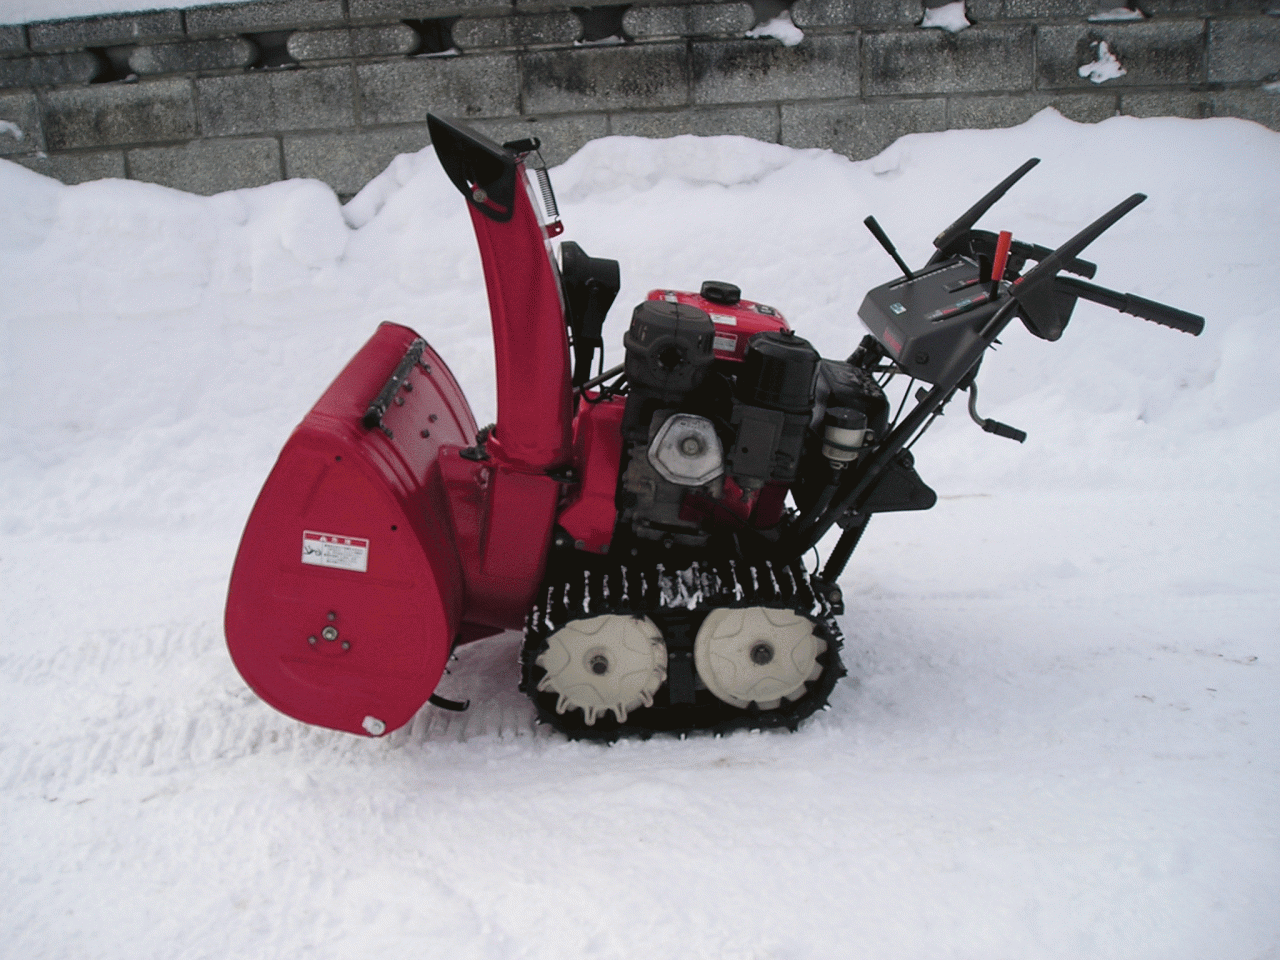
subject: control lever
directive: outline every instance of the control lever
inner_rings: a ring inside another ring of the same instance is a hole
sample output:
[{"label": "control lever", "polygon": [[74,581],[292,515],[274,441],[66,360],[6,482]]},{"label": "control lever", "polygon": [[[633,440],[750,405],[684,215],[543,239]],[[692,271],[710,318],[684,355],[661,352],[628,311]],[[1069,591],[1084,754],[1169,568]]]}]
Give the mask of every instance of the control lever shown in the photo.
[{"label": "control lever", "polygon": [[976,383],[971,380],[968,385],[969,396],[968,405],[968,412],[972,419],[986,432],[1022,443],[1027,439],[1027,433],[1021,430],[991,419],[982,418],[978,413],[976,408],[977,398],[977,390]]},{"label": "control lever", "polygon": [[889,254],[902,271],[907,280],[913,280],[915,276],[899,255],[894,246],[873,216],[869,216],[863,221],[876,239]]},{"label": "control lever", "polygon": [[1040,162],[1039,158],[1031,158],[982,198],[935,238],[934,245],[941,255],[948,256],[960,251],[952,250],[952,246],[970,230],[987,210],[1008,192],[1008,190]]}]

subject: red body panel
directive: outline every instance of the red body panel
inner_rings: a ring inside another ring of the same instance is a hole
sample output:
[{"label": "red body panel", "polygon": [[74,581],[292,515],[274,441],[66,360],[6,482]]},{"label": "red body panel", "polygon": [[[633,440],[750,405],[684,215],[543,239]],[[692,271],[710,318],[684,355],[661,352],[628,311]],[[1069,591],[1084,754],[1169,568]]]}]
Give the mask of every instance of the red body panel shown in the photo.
[{"label": "red body panel", "polygon": [[585,550],[601,553],[608,550],[618,513],[615,500],[623,442],[621,427],[626,397],[614,396],[605,401],[583,404],[576,421],[573,458],[582,478],[577,497],[560,515],[559,522],[568,534]]},{"label": "red body panel", "polygon": [[464,620],[490,627],[520,629],[543,571],[563,484],[547,472],[567,466],[571,455],[571,398],[569,349],[559,279],[548,244],[548,231],[541,222],[521,169],[511,219],[498,223],[471,206],[470,211],[485,274],[495,348],[498,419],[483,448],[488,459],[471,462],[451,452],[441,456],[440,465],[467,587]]},{"label": "red body panel", "polygon": [[443,671],[464,610],[464,583],[450,531],[437,462],[442,447],[469,442],[476,425],[456,381],[429,346],[409,375],[402,403],[390,406],[382,421],[387,431],[362,427],[360,418],[416,337],[410,329],[384,323],[342,372],[288,440],[258,499],[244,532],[230,584],[225,626],[231,656],[249,685],[270,705],[303,721],[355,733],[382,732],[405,724],[433,691]]},{"label": "red body panel", "polygon": [[715,326],[714,354],[716,359],[742,361],[750,337],[757,333],[769,331],[781,332],[790,329],[784,317],[772,307],[747,300],[740,300],[732,305],[716,303],[695,293],[667,290],[651,290],[647,296],[647,300],[664,300],[691,305],[708,313]]},{"label": "red body panel", "polygon": [[[478,462],[462,458],[457,449],[442,449],[439,467],[451,521],[451,531],[465,577],[466,589],[464,621],[498,629],[520,629],[542,575],[562,485],[550,476],[521,472],[495,459]],[[470,632],[468,638],[487,634]]]},{"label": "red body panel", "polygon": [[516,190],[513,216],[502,224],[486,217],[473,207],[469,207],[483,264],[492,322],[495,350],[497,398],[497,424],[490,452],[514,467],[536,472],[565,465],[569,460],[571,409],[569,349],[558,275],[552,262],[545,231],[525,188]]}]

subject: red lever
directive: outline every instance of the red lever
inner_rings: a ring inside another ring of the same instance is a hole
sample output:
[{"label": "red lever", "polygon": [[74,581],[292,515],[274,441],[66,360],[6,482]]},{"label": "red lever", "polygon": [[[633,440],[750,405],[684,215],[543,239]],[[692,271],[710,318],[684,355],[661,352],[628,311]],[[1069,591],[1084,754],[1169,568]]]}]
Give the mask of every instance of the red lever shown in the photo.
[{"label": "red lever", "polygon": [[992,277],[993,287],[1003,279],[1006,263],[1011,246],[1012,234],[1008,231],[1001,231],[998,236],[992,269]]}]

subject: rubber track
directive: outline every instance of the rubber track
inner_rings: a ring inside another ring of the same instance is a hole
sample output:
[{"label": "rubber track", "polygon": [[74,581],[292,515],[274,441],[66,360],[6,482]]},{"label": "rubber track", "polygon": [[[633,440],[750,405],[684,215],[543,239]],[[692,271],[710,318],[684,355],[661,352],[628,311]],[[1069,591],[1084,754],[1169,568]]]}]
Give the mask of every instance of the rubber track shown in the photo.
[{"label": "rubber track", "polygon": [[[825,706],[837,680],[846,674],[838,654],[843,640],[828,603],[814,592],[802,563],[780,564],[767,561],[696,561],[678,565],[623,563],[574,551],[553,556],[539,594],[527,618],[522,657],[522,689],[535,703],[539,720],[572,738],[611,742],[623,736],[649,737],[655,733],[683,734],[700,730],[720,734],[739,729],[796,728],[804,719]],[[672,617],[687,622],[691,638],[704,616],[714,608],[762,606],[792,611],[814,622],[816,634],[827,642],[827,651],[817,658],[823,671],[800,698],[772,710],[738,709],[699,689],[696,704],[668,704],[666,684],[656,693],[654,707],[632,709],[625,724],[619,724],[610,712],[588,727],[578,708],[559,715],[555,709],[557,695],[550,691],[539,693],[536,687],[546,672],[535,663],[550,635],[570,621],[608,614],[650,616],[666,636]]]}]

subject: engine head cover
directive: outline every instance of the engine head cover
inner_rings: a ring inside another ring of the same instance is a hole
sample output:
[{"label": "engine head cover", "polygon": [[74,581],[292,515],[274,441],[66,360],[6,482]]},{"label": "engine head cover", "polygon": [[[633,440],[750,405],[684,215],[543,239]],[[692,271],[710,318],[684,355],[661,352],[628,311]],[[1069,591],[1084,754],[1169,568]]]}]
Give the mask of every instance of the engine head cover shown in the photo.
[{"label": "engine head cover", "polygon": [[647,451],[647,458],[655,470],[668,482],[684,486],[703,486],[724,473],[724,461],[722,445],[710,420],[696,415],[677,413],[669,417],[658,430]]},{"label": "engine head cover", "polygon": [[714,358],[713,347],[715,328],[709,316],[702,309],[676,302],[645,300],[635,307],[630,328],[624,336],[626,375],[631,384],[664,399],[678,400],[701,383]]},{"label": "engine head cover", "polygon": [[762,333],[752,336],[737,383],[737,397],[745,403],[787,413],[810,414],[814,401],[814,381],[820,358],[817,352],[809,342],[790,331]]}]

